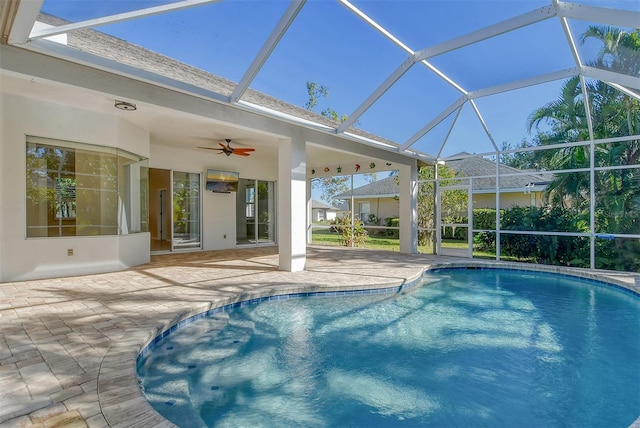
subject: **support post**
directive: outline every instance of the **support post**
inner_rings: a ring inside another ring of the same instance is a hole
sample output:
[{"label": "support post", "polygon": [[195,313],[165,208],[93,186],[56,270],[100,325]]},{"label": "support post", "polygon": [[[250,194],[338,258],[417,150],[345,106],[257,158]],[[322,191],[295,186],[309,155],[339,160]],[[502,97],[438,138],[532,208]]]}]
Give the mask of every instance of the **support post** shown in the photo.
[{"label": "support post", "polygon": [[417,172],[417,160],[414,159],[410,167],[402,166],[399,171],[400,203],[400,221],[399,226],[400,252],[410,254],[418,254],[417,211],[417,197],[418,193]]},{"label": "support post", "polygon": [[307,204],[306,163],[306,151],[304,139],[296,135],[289,140],[280,141],[278,168],[279,172],[278,189],[278,224],[279,266],[280,270],[292,272],[303,271],[306,265],[306,250]]}]

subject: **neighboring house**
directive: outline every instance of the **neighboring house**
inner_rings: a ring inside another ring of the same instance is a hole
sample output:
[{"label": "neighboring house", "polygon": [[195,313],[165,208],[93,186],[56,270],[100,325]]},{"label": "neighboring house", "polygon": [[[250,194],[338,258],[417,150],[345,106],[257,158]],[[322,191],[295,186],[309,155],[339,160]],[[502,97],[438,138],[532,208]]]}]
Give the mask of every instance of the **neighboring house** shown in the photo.
[{"label": "neighboring house", "polygon": [[[511,206],[541,206],[544,202],[544,195],[548,184],[553,178],[552,174],[536,172],[530,172],[504,165],[500,165],[500,208],[507,208]],[[496,208],[496,163],[492,161],[479,156],[470,156],[466,151],[451,157],[462,156],[467,156],[460,159],[449,161],[445,164],[454,171],[458,177],[470,177],[472,182],[473,208]]]},{"label": "neighboring house", "polygon": [[331,221],[337,218],[341,214],[348,211],[348,205],[344,204],[340,207],[329,205],[323,202],[315,200],[312,200],[312,222],[315,223],[323,221]]},{"label": "neighboring house", "polygon": [[[399,212],[399,188],[396,176],[391,176],[384,179],[376,181],[360,187],[353,189],[354,207],[354,215],[365,223],[371,223],[370,217],[373,216],[380,220],[390,217],[397,217]],[[335,196],[334,199],[343,200],[350,205],[352,192],[348,191]]]},{"label": "neighboring house", "polygon": [[[544,195],[548,184],[553,178],[550,173],[528,172],[504,165],[500,165],[500,207],[505,208],[513,206],[541,206],[544,201]],[[395,175],[354,189],[353,194],[355,214],[367,224],[371,215],[375,215],[380,220],[390,217],[397,217],[399,213],[399,187]],[[470,178],[472,188],[473,208],[496,208],[496,163],[479,156],[471,156],[467,153],[460,153],[459,156],[467,156],[460,159],[449,161],[445,164],[455,172],[457,177],[465,177]],[[348,191],[338,195],[334,198],[343,200],[350,204],[352,192]]]}]

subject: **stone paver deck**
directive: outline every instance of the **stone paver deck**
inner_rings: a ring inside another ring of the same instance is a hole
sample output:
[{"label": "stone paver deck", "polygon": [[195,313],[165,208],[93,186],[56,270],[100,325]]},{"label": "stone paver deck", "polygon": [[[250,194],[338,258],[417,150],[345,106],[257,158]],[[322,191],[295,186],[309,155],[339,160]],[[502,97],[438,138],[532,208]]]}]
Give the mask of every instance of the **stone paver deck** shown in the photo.
[{"label": "stone paver deck", "polygon": [[[0,284],[0,427],[131,427],[172,426],[151,408],[138,388],[135,368],[136,358],[140,350],[159,333],[184,318],[225,304],[258,296],[313,290],[398,286],[417,279],[429,266],[444,264],[478,264],[495,263],[422,255],[411,255],[378,251],[313,246],[307,249],[307,269],[303,272],[283,272],[278,270],[277,247],[271,247],[161,255],[153,256],[151,263],[124,271],[104,274]],[[639,277],[629,274],[608,273],[608,279],[628,288],[640,290]]]}]

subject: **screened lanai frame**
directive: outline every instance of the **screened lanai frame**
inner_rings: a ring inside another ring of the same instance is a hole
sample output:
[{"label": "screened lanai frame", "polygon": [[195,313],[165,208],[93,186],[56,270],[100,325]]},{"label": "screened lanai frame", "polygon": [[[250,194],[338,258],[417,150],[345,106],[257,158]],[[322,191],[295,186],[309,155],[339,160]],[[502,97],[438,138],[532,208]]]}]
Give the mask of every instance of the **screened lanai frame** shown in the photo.
[{"label": "screened lanai frame", "polygon": [[[453,144],[450,137],[463,108],[471,109],[486,137],[488,150],[475,154],[498,158],[505,153],[539,150],[535,148],[505,150],[501,149],[492,129],[478,104],[487,97],[578,76],[583,94],[588,94],[587,86],[589,80],[601,81],[636,101],[640,99],[640,77],[600,68],[587,63],[569,21],[597,23],[629,29],[637,28],[640,21],[640,11],[636,10],[619,10],[601,6],[609,4],[601,1],[600,6],[591,6],[584,2],[574,3],[553,0],[547,5],[451,39],[415,51],[352,2],[339,0],[340,4],[397,47],[403,54],[405,59],[351,111],[344,122],[332,126],[324,122],[310,125],[305,117],[305,126],[312,126],[321,131],[336,134],[387,150],[401,153],[435,165],[439,161],[450,160],[444,149]],[[490,86],[467,88],[434,64],[444,55],[550,20],[557,20],[564,36],[564,41],[572,59],[571,66]],[[423,67],[460,95],[447,103],[445,108],[418,124],[411,136],[396,143],[387,139],[364,137],[353,128],[389,92],[416,67]],[[9,43],[47,52],[51,51],[51,43],[42,39],[86,28],[94,28],[150,15],[219,2],[216,0],[187,0],[110,16],[105,16],[46,29],[33,30],[33,25],[44,1],[22,2],[14,23]],[[252,103],[243,98],[271,55],[308,1],[292,1],[283,14],[241,78],[229,93],[205,92],[204,96],[229,104],[260,111],[277,117],[280,113]],[[605,140],[595,140],[591,114],[586,113],[589,139],[576,142],[569,141],[559,144],[558,148],[577,146],[590,146],[592,157],[597,144],[639,140],[640,136],[632,135]],[[571,172],[588,172],[590,179],[590,195],[594,193],[594,178],[601,170],[637,170],[637,165],[600,167],[591,158],[589,169],[582,168]],[[587,234],[590,241],[590,267],[595,268],[595,243],[598,238],[594,222],[595,200],[590,197],[590,229]],[[447,131],[436,146],[423,146],[423,138],[448,119]],[[637,239],[638,235],[608,234],[617,239]],[[496,206],[500,206],[500,189],[497,183]],[[508,233],[500,230],[498,209],[496,234]],[[500,169],[496,165],[496,183],[500,182]],[[500,239],[496,244],[499,259]],[[562,232],[557,232],[554,236],[562,236]],[[521,231],[526,234],[536,231]],[[555,172],[568,173],[564,170]]]},{"label": "screened lanai frame", "polygon": [[[640,243],[640,224],[636,224],[635,233],[603,228],[596,221],[596,211],[599,207],[598,199],[591,195],[597,195],[596,178],[598,174],[630,172],[632,180],[640,184],[640,159],[637,159],[635,164],[625,165],[598,165],[595,157],[596,147],[601,146],[610,146],[617,143],[621,145],[637,143],[638,136],[630,136],[553,145],[504,150],[501,154],[563,150],[569,148],[586,148],[589,152],[589,167],[536,171],[552,177],[574,174],[582,174],[588,177],[590,193],[588,208],[588,225],[572,224],[567,230],[526,228],[515,229],[501,228],[503,212],[510,207],[501,204],[501,195],[504,191],[500,183],[501,178],[524,176],[532,175],[532,171],[504,174],[499,173],[500,163],[496,161],[496,174],[492,176],[484,175],[470,175],[462,177],[442,179],[418,180],[418,188],[425,186],[429,189],[428,193],[438,194],[438,189],[443,183],[448,186],[467,183],[472,190],[475,180],[496,178],[495,203],[495,220],[493,228],[479,227],[473,219],[473,210],[469,209],[472,238],[470,244],[475,246],[478,242],[477,235],[482,234],[491,236],[493,240],[495,259],[500,260],[504,258],[501,249],[501,240],[509,236],[526,236],[530,238],[523,245],[530,246],[525,249],[533,255],[537,246],[542,246],[535,241],[542,237],[548,238],[586,240],[587,255],[588,259],[580,259],[578,253],[573,260],[555,260],[554,264],[594,269],[602,268],[616,270],[612,263],[606,264],[600,261],[603,256],[598,254],[598,245],[604,242],[623,241]],[[434,249],[441,238],[442,227],[437,218],[432,227],[418,227],[418,232],[434,239]],[[492,153],[468,154],[448,159],[450,161],[467,157],[488,156],[495,160],[501,158]],[[435,171],[434,177],[438,177],[437,170],[447,163],[442,161],[432,166]],[[534,258],[522,259],[517,260],[535,263],[540,262]],[[640,193],[636,190],[636,206],[640,200]],[[431,212],[436,212],[435,205],[440,202],[434,199],[434,207],[430,208]],[[635,253],[636,259],[640,260],[640,253]],[[584,247],[584,244],[575,244],[574,247]],[[640,246],[635,245],[635,251],[640,251]],[[535,185],[531,182],[531,192]],[[581,225],[584,231],[579,231]],[[474,247],[473,254],[477,254]]]},{"label": "screened lanai frame", "polygon": [[[638,77],[596,68],[585,63],[568,20],[578,20],[632,29],[640,23],[640,10],[620,10],[552,0],[551,4],[429,47],[418,50],[414,50],[348,0],[337,1],[402,51],[406,59],[400,64],[348,115],[346,120],[331,129],[321,129],[422,159],[437,160],[447,142],[446,138],[437,149],[428,151],[417,144],[421,138],[447,117],[456,113],[467,104],[473,109],[495,151],[500,151],[491,131],[475,101],[485,97],[576,76],[604,81],[635,99],[640,98]],[[443,55],[551,19],[557,19],[566,37],[565,42],[573,57],[574,66],[493,86],[468,90],[429,61]],[[459,97],[420,128],[410,138],[391,147],[385,142],[362,138],[353,132],[353,128],[366,112],[414,66],[423,66],[459,93]],[[220,0],[186,0],[168,3],[144,9],[130,11],[47,28],[34,29],[33,25],[45,1],[37,0],[20,6],[8,42],[37,50],[50,51],[52,46],[44,39],[88,28],[97,28],[149,16],[220,2]],[[307,0],[294,1],[290,4],[231,93],[209,94],[219,101],[266,110],[241,99],[244,95],[305,5]]]}]

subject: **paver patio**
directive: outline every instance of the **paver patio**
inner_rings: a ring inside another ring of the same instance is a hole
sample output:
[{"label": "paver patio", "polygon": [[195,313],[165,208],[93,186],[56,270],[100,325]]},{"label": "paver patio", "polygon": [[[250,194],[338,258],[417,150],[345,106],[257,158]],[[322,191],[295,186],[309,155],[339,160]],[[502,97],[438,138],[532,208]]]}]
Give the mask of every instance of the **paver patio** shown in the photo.
[{"label": "paver patio", "polygon": [[[307,269],[303,272],[283,272],[278,270],[277,247],[273,247],[160,255],[153,256],[151,263],[124,271],[94,275],[0,284],[0,427],[29,426],[99,427],[172,426],[151,408],[138,388],[135,370],[136,357],[141,348],[160,332],[183,318],[229,303],[259,296],[311,290],[397,286],[417,279],[428,266],[448,263],[483,264],[490,262],[357,249],[310,246],[307,251]],[[631,274],[607,273],[611,280],[629,288],[640,290],[638,277]]]}]

